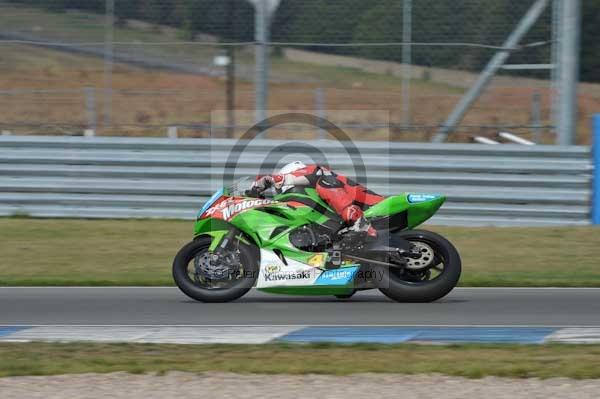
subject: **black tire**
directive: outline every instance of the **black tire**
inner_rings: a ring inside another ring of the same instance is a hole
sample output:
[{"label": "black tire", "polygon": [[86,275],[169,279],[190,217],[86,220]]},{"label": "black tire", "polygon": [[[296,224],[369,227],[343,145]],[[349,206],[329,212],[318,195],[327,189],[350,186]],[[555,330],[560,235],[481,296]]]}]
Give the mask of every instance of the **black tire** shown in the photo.
[{"label": "black tire", "polygon": [[394,234],[408,241],[419,241],[424,242],[430,245],[438,256],[443,260],[444,266],[442,273],[432,280],[419,282],[411,282],[402,280],[396,276],[394,271],[386,268],[382,269],[382,273],[383,277],[379,288],[382,293],[393,300],[400,302],[410,302],[414,303],[429,302],[435,301],[445,296],[457,286],[461,273],[461,259],[455,247],[446,239],[440,235],[432,232],[421,230],[409,230]]},{"label": "black tire", "polygon": [[354,296],[354,295],[357,291],[358,290],[354,290],[350,293],[341,295],[334,295],[336,298],[341,299],[349,299]]},{"label": "black tire", "polygon": [[209,289],[198,286],[190,277],[187,270],[189,262],[202,251],[207,250],[211,242],[211,237],[205,236],[196,239],[183,247],[177,254],[174,260],[172,271],[174,280],[179,289],[189,297],[198,301],[210,303],[216,303],[233,301],[245,295],[253,286],[258,276],[258,260],[249,246],[240,244],[240,259],[245,269],[245,277],[241,278],[231,287],[223,289]]}]

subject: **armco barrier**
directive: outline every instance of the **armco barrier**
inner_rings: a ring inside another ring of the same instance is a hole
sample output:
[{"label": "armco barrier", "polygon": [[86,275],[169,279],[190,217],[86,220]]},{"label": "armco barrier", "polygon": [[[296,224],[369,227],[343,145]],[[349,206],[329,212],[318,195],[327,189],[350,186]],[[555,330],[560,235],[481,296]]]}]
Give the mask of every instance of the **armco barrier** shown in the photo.
[{"label": "armco barrier", "polygon": [[[124,218],[166,218],[193,219],[205,199],[209,197],[225,171],[227,158],[235,141],[220,139],[110,138],[43,136],[1,136],[0,141],[0,215],[24,214],[42,217]],[[517,225],[521,226],[574,225],[587,225],[591,223],[592,167],[590,148],[576,147],[456,144],[357,142],[368,173],[368,186],[383,194],[406,192],[438,192],[448,195],[447,203],[433,220],[436,224],[459,225]],[[237,168],[237,174],[257,174],[260,165],[273,168],[282,155],[302,150],[302,144],[285,146],[285,151],[271,152],[285,142],[272,140],[254,140],[245,148]],[[326,141],[310,142],[325,155],[334,169],[353,175],[353,162],[338,144]]]}]

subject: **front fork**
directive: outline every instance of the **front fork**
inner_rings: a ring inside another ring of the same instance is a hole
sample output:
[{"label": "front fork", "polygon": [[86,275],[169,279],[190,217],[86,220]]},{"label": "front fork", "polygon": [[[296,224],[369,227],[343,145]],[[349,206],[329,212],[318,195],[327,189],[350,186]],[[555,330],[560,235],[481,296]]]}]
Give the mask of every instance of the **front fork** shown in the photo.
[{"label": "front fork", "polygon": [[218,255],[224,252],[225,250],[230,249],[233,244],[235,246],[236,238],[240,241],[247,243],[247,241],[240,235],[241,231],[235,227],[231,227],[229,230],[225,230],[213,231],[202,234],[211,236],[212,240],[211,244],[209,248],[209,252]]},{"label": "front fork", "polygon": [[214,253],[218,255],[229,248],[229,247],[235,243],[235,239],[237,234],[241,231],[235,228],[231,228],[227,234],[223,236],[223,237],[220,243],[218,243]]}]

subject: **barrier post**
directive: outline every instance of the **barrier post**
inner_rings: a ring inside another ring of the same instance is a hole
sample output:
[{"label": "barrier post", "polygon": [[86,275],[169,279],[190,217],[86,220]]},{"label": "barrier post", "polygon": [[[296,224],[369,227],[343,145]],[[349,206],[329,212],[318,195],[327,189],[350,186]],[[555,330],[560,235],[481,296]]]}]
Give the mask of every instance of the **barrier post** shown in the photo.
[{"label": "barrier post", "polygon": [[594,170],[593,176],[592,197],[592,225],[600,225],[600,113],[593,116],[592,131],[592,158]]}]

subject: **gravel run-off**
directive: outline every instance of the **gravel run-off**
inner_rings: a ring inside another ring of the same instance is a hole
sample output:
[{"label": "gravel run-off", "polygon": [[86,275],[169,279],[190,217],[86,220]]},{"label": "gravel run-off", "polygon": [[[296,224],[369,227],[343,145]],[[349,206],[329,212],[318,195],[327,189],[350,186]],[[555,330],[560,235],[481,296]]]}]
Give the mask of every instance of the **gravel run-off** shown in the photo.
[{"label": "gravel run-off", "polygon": [[245,375],[222,373],[195,374],[178,372],[173,372],[162,376],[149,374],[137,375],[124,373],[0,378],[0,390],[2,399],[41,398],[48,399],[61,398],[80,399],[87,398],[162,399],[171,397],[246,398],[339,398],[400,397],[404,399],[444,398],[449,399],[480,398],[493,399],[508,398],[512,399],[559,398],[595,399],[600,397],[600,380],[574,380],[561,378],[544,380],[534,379],[511,379],[491,377],[480,379],[468,379],[435,375],[423,375],[411,376],[387,374],[362,374],[350,376],[296,375]]}]

